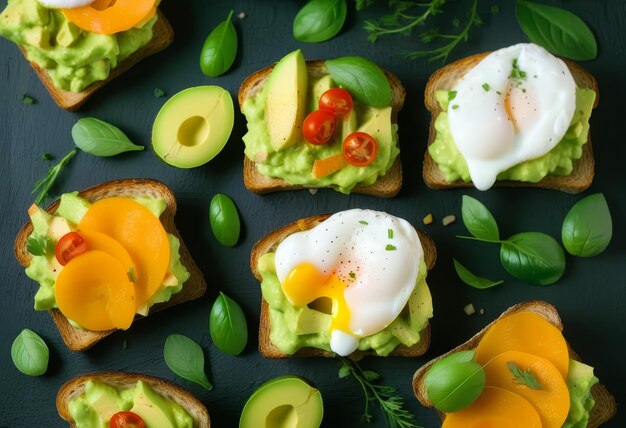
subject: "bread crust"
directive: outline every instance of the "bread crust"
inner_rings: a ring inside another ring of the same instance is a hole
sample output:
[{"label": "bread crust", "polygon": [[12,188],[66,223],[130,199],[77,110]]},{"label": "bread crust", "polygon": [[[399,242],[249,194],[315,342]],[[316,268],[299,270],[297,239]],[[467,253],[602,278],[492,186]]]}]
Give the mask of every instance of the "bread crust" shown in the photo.
[{"label": "bread crust", "polygon": [[[456,83],[460,79],[491,52],[485,52],[458,60],[441,68],[431,75],[426,85],[424,97],[425,106],[432,115],[429,130],[429,138],[424,158],[422,174],[425,184],[429,187],[435,189],[465,188],[474,187],[473,183],[460,180],[453,182],[446,181],[438,166],[429,153],[428,149],[436,138],[435,123],[436,119],[442,110],[435,96],[436,91],[441,89],[450,90]],[[510,187],[522,187],[545,188],[558,190],[568,193],[579,193],[585,190],[591,185],[595,172],[595,166],[590,131],[586,142],[583,146],[583,152],[581,158],[575,161],[572,173],[566,176],[549,175],[537,183],[503,180],[496,181],[495,186]],[[596,94],[594,108],[598,105],[599,91],[596,78],[575,62],[566,59],[562,59],[568,67],[578,87],[592,89]]]},{"label": "bread crust", "polygon": [[210,428],[210,416],[204,404],[188,391],[172,383],[160,378],[136,373],[112,372],[99,372],[82,375],[69,380],[62,385],[57,394],[56,401],[57,410],[61,418],[69,422],[71,427],[77,426],[69,411],[68,405],[69,401],[83,393],[87,381],[91,380],[105,383],[118,388],[125,388],[134,386],[137,381],[141,380],[146,383],[159,394],[175,402],[181,406],[193,417],[195,422],[194,427],[201,428]]},{"label": "bread crust", "polygon": [[[563,325],[560,317],[555,307],[547,302],[537,300],[533,300],[514,305],[505,311],[495,320],[490,323],[467,341],[444,354],[432,360],[425,364],[415,372],[412,382],[413,391],[417,399],[424,406],[430,408],[434,407],[427,397],[424,379],[429,368],[436,362],[454,353],[466,350],[475,349],[489,328],[502,318],[508,315],[522,311],[530,311],[535,313],[542,317],[556,327],[561,331],[563,330]],[[598,383],[592,387],[591,391],[596,403],[591,412],[589,422],[586,428],[596,428],[614,417],[617,409],[615,399],[607,390],[604,385]],[[576,354],[568,342],[568,347],[571,358],[578,361],[582,361],[580,357]],[[438,412],[441,419],[445,419],[445,413]]]},{"label": "bread crust", "polygon": [[[127,197],[138,197],[143,196],[164,198],[167,206],[160,218],[165,230],[178,238],[180,242],[180,260],[190,273],[190,277],[185,283],[181,291],[173,295],[169,301],[156,304],[151,307],[148,315],[178,304],[199,298],[204,295],[206,288],[206,283],[202,273],[195,263],[174,223],[174,218],[176,211],[176,201],[173,193],[166,185],[156,180],[141,178],[133,178],[110,181],[84,189],[77,194],[82,197],[92,202],[99,199],[118,196]],[[98,342],[116,331],[115,329],[106,331],[92,331],[78,329],[72,326],[64,315],[57,309],[49,309],[50,312],[62,338],[68,347],[74,351],[85,351]],[[29,220],[19,231],[14,244],[14,251],[17,261],[26,269],[30,264],[31,256],[27,249],[27,241],[33,230],[33,225]],[[55,213],[61,200],[57,200],[46,209],[50,213]],[[134,322],[144,317],[137,315]]]},{"label": "bread crust", "polygon": [[[77,93],[63,90],[56,87],[47,71],[33,62],[29,62],[43,84],[59,107],[71,111],[77,111],[96,91],[109,82],[124,73],[137,63],[147,57],[155,54],[161,51],[170,45],[174,38],[174,32],[169,22],[159,8],[158,10],[158,18],[153,28],[153,38],[149,43],[118,64],[118,66],[111,70],[107,79],[95,82],[90,85],[82,91]],[[28,61],[27,52],[19,45],[19,49]]]},{"label": "bread crust", "polygon": [[[278,191],[320,188],[315,186],[292,186],[282,179],[267,177],[259,173],[254,162],[244,156],[244,183],[247,189],[255,193],[264,194]],[[402,185],[402,170],[400,156],[397,156],[392,166],[384,176],[378,178],[374,184],[368,186],[358,185],[351,191],[353,192],[388,198],[397,195]],[[248,76],[241,85],[238,94],[239,107],[242,108],[245,100],[256,95],[262,89],[275,65],[270,65]],[[392,91],[392,106],[391,120],[393,124],[397,124],[397,116],[404,104],[406,93],[405,89],[396,75],[386,70],[383,70],[390,84]],[[325,74],[324,60],[306,60],[309,75],[318,76]],[[324,188],[329,186],[319,186]]]},{"label": "bread crust", "polygon": [[[262,282],[262,277],[257,267],[258,258],[269,252],[274,252],[280,243],[288,236],[294,233],[311,229],[331,216],[328,214],[322,214],[301,219],[286,225],[269,233],[258,241],[254,246],[251,252],[250,263],[251,272],[258,281]],[[266,301],[262,297],[259,331],[259,351],[264,357],[272,359],[280,359],[295,356],[317,356],[332,357],[333,353],[316,348],[302,348],[292,355],[281,352],[270,340],[270,324],[269,307]],[[424,354],[430,345],[430,323],[420,332],[421,340],[415,345],[411,347],[400,345],[389,355],[393,356],[414,357]],[[428,271],[434,267],[437,255],[435,244],[427,234],[417,230],[423,248],[425,261]],[[355,360],[367,355],[376,356],[375,351],[357,351],[349,356]]]}]

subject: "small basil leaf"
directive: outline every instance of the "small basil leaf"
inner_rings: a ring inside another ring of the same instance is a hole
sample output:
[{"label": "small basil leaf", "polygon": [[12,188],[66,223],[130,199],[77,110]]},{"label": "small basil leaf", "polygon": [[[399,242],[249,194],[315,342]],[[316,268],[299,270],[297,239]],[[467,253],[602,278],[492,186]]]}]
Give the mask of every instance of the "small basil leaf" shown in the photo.
[{"label": "small basil leaf", "polygon": [[209,390],[213,388],[206,376],[204,369],[204,354],[202,348],[195,342],[191,339],[183,335],[177,334],[169,335],[166,340],[164,348],[164,358],[167,365],[175,374],[185,379],[198,384]]},{"label": "small basil leaf", "polygon": [[448,356],[434,363],[426,374],[424,379],[427,397],[437,410],[444,412],[453,412],[465,408],[474,402],[485,388],[485,372],[481,365],[474,361],[474,351],[462,351]]},{"label": "small basil leaf", "polygon": [[84,152],[88,153],[95,156],[107,157],[130,151],[139,151],[144,150],[144,146],[134,145],[121,130],[115,126],[95,118],[88,117],[78,120],[74,125],[71,132],[75,145]]},{"label": "small basil leaf", "polygon": [[540,4],[524,0],[516,0],[516,15],[520,26],[531,42],[541,45],[553,54],[580,61],[594,59],[597,55],[597,45],[596,40],[592,32],[582,19],[567,10],[557,7]]},{"label": "small basil leaf", "polygon": [[221,244],[232,247],[236,244],[239,238],[241,225],[237,209],[233,200],[226,195],[218,193],[212,199],[210,205],[209,214],[210,224],[214,235]]},{"label": "small basil leaf", "polygon": [[453,259],[454,266],[457,274],[462,281],[466,284],[478,289],[485,289],[502,284],[505,281],[501,280],[495,281],[485,278],[479,277],[470,271],[468,269],[455,259]]},{"label": "small basil leaf", "polygon": [[298,13],[295,18],[293,24],[293,34],[296,39],[302,42],[318,43],[328,40],[335,36],[342,28],[347,15],[347,4],[346,0],[310,0]]},{"label": "small basil leaf", "polygon": [[11,356],[14,364],[17,369],[24,374],[31,376],[39,376],[44,374],[47,370],[49,359],[49,350],[47,345],[39,335],[28,329],[24,329],[16,338],[13,343],[11,349]]},{"label": "small basil leaf", "polygon": [[361,57],[351,56],[353,57],[343,57],[326,61],[325,63],[333,81],[338,85],[348,90],[351,94],[358,102],[374,107],[379,108],[391,105],[392,97],[392,91],[388,80],[384,72],[373,62]]},{"label": "small basil leaf", "polygon": [[221,292],[213,305],[210,314],[210,319],[209,324],[211,337],[215,345],[224,352],[231,355],[238,355],[243,351],[247,343],[248,334],[245,316],[240,306],[232,299]]},{"label": "small basil leaf", "polygon": [[563,249],[555,239],[543,233],[537,232],[527,232],[514,235],[502,243],[500,254],[501,262],[506,271],[518,279],[534,285],[549,285],[557,281],[563,274],[565,270],[565,255]]},{"label": "small basil leaf", "polygon": [[599,254],[604,251],[611,241],[612,235],[612,218],[606,200],[602,194],[598,193],[586,197],[575,204],[568,213],[565,218],[562,227],[562,241],[567,251],[574,256],[589,257]]},{"label": "small basil leaf", "polygon": [[488,209],[479,201],[469,196],[465,195],[462,198],[462,218],[465,226],[474,237],[485,240],[495,241],[499,240],[499,230],[495,219]]},{"label": "small basil leaf", "polygon": [[236,57],[238,46],[238,39],[236,31],[232,22],[233,11],[231,10],[227,18],[213,29],[206,39],[202,47],[200,57],[200,67],[203,73],[210,77],[216,77],[227,72],[232,65]]}]

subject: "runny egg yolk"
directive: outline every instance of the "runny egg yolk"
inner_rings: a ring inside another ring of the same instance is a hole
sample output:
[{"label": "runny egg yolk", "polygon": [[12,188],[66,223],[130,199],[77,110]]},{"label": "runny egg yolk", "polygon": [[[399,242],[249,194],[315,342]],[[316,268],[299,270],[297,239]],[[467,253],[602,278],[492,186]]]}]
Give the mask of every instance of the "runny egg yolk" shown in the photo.
[{"label": "runny egg yolk", "polygon": [[291,304],[297,307],[302,307],[307,305],[321,297],[326,297],[332,300],[332,316],[331,329],[340,330],[349,334],[352,334],[349,327],[350,317],[350,311],[344,297],[344,292],[347,286],[335,273],[328,275],[322,274],[312,263],[301,263],[294,268],[287,276],[282,285],[282,289]]},{"label": "runny egg yolk", "polygon": [[509,85],[508,89],[504,98],[504,104],[506,112],[515,129],[518,131],[531,129],[534,123],[536,123],[538,114],[536,104],[530,90],[523,88]]}]

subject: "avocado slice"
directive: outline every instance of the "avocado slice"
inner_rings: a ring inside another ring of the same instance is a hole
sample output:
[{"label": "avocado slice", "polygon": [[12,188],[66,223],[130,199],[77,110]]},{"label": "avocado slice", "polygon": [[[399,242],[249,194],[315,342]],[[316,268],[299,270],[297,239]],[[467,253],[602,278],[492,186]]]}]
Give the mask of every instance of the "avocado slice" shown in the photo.
[{"label": "avocado slice", "polygon": [[199,86],[186,89],[176,94],[163,105],[154,122],[152,133],[152,142],[154,151],[164,162],[179,168],[193,168],[204,164],[211,160],[223,149],[231,134],[234,123],[234,110],[232,98],[228,91],[218,86]]},{"label": "avocado slice", "polygon": [[136,384],[134,404],[130,411],[138,415],[143,419],[147,426],[151,426],[163,428],[175,428],[175,419],[170,404],[162,397],[156,393],[144,382],[140,380]]},{"label": "avocado slice", "polygon": [[323,404],[320,392],[303,379],[295,376],[285,376],[273,379],[260,386],[247,401],[240,418],[239,428],[280,428],[284,427],[299,428],[318,428],[322,422],[323,414]]}]

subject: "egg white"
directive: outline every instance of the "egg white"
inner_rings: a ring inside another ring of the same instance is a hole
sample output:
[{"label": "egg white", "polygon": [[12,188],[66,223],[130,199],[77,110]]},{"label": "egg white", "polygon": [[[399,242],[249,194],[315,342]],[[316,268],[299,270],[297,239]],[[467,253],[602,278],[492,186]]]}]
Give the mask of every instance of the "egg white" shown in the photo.
[{"label": "egg white", "polygon": [[448,117],[451,133],[455,144],[466,161],[472,181],[478,190],[488,190],[495,182],[498,174],[519,163],[542,156],[556,146],[566,133],[575,112],[576,104],[576,84],[566,64],[539,46],[532,44],[518,44],[489,54],[462,78],[453,89],[456,94],[449,104]]},{"label": "egg white", "polygon": [[96,0],[37,0],[40,4],[46,7],[51,8],[75,8],[85,6],[94,2]]}]

